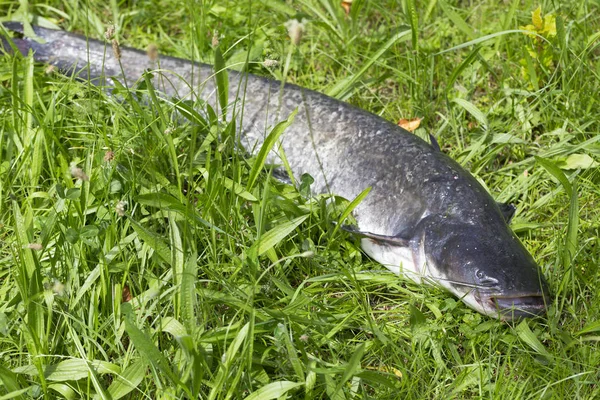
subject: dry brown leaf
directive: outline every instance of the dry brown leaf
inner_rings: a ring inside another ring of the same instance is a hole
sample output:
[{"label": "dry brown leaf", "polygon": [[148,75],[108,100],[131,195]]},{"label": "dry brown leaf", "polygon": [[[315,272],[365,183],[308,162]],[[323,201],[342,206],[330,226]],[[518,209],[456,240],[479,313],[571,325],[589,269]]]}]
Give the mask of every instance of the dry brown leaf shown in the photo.
[{"label": "dry brown leaf", "polygon": [[408,119],[401,119],[398,123],[399,126],[408,131],[411,132],[415,131],[420,125],[420,124],[423,119],[424,118],[420,118],[416,117],[418,118]]},{"label": "dry brown leaf", "polygon": [[132,300],[132,296],[129,287],[126,285],[125,285],[122,290],[122,301],[123,303],[128,302]]},{"label": "dry brown leaf", "polygon": [[346,15],[348,16],[350,13],[351,8],[352,0],[344,0],[341,2],[341,6],[344,10]]}]

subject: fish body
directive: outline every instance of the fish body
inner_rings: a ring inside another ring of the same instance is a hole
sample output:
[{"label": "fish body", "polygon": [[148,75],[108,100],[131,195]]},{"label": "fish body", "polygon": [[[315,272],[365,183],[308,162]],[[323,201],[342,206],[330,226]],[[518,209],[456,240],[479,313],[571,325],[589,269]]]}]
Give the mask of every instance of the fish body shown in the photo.
[{"label": "fish body", "polygon": [[[502,319],[539,315],[545,313],[549,290],[539,267],[507,224],[514,210],[505,205],[498,204],[473,176],[438,148],[379,116],[311,90],[246,73],[229,71],[229,105],[227,112],[229,118],[235,118],[241,128],[240,144],[250,153],[256,153],[273,126],[297,109],[297,115],[282,137],[282,149],[295,178],[307,173],[315,179],[312,189],[315,193],[332,193],[352,200],[370,186],[370,192],[354,211],[362,246],[366,253],[395,273],[403,275],[418,283],[425,282],[442,286],[479,312]],[[69,33],[35,27],[35,34],[46,41],[44,45],[24,36],[13,37],[13,42],[23,54],[33,49],[35,60],[56,66],[64,73],[76,73],[78,77],[111,86],[113,77],[131,88],[147,69],[153,70],[154,87],[168,97],[187,99],[201,98],[213,107],[218,108],[213,66],[163,56],[154,61],[143,51],[121,47],[119,61],[105,43]],[[23,30],[20,23],[4,23],[7,29],[20,34]],[[272,150],[267,161],[281,164],[281,153]]]}]

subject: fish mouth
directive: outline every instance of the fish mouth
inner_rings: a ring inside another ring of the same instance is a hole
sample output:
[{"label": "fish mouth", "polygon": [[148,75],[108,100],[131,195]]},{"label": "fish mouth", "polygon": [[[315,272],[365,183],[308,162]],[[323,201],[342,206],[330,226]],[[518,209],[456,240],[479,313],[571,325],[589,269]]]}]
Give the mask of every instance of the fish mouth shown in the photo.
[{"label": "fish mouth", "polygon": [[543,315],[546,311],[548,298],[543,294],[529,294],[525,295],[511,296],[501,295],[489,297],[489,301],[493,308],[499,313],[500,319],[505,320],[511,320],[534,317]]}]

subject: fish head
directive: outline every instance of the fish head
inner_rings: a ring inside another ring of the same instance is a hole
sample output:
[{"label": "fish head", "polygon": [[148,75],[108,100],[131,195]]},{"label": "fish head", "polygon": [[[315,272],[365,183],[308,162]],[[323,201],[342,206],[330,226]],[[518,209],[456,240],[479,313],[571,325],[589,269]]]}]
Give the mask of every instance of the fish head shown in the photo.
[{"label": "fish head", "polygon": [[447,289],[476,311],[504,320],[510,320],[541,315],[545,313],[549,299],[548,286],[539,267],[519,240],[505,224],[499,224],[495,227],[489,226],[481,227],[470,224],[448,224],[434,224],[423,236],[422,243],[428,276],[439,285]]}]

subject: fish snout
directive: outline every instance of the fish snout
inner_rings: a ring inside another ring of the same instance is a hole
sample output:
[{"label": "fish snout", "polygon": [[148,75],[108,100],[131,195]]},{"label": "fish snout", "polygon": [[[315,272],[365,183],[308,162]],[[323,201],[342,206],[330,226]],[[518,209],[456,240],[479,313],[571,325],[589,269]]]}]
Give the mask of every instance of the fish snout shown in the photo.
[{"label": "fish snout", "polygon": [[545,314],[549,299],[547,295],[540,293],[532,294],[513,296],[507,296],[503,295],[490,297],[489,299],[493,306],[499,313],[500,319],[505,320],[511,320],[539,316]]}]

